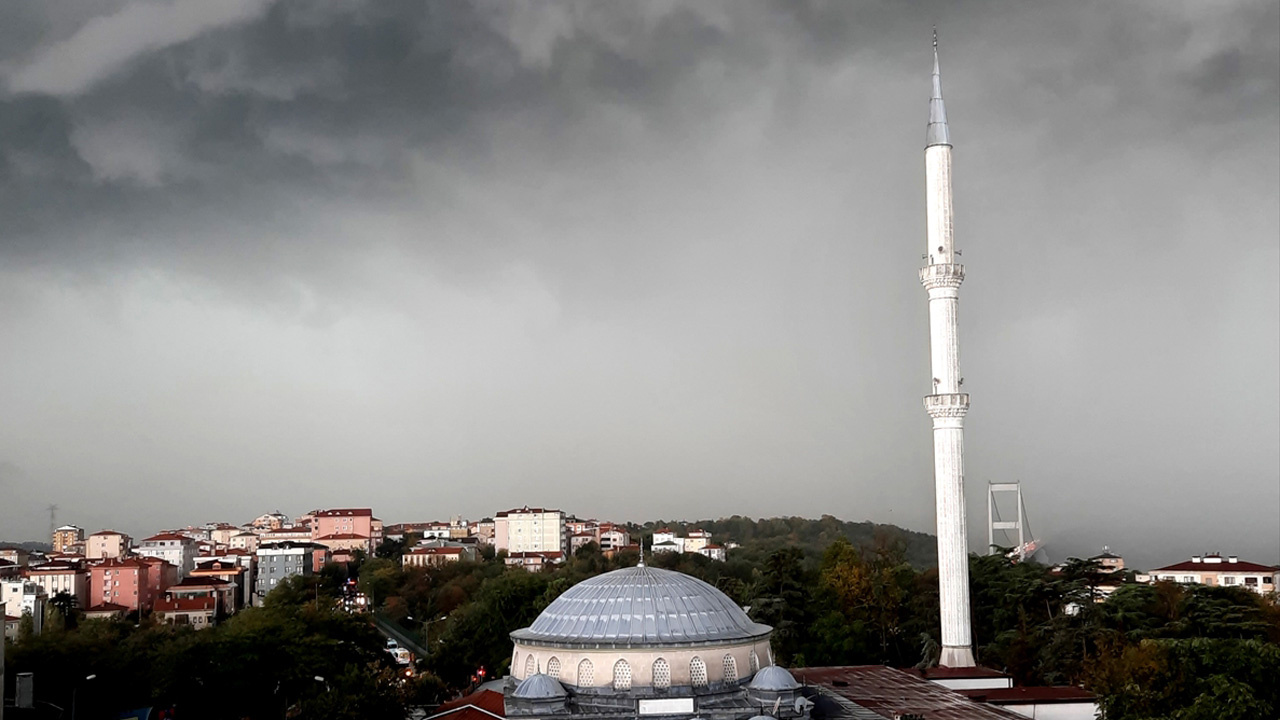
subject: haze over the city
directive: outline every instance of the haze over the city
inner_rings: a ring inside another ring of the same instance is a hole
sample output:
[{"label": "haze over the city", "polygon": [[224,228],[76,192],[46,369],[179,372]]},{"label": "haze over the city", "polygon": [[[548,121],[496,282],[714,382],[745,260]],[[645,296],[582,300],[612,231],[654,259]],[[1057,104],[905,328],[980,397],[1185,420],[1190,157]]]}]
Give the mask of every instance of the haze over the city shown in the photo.
[{"label": "haze over the city", "polygon": [[612,520],[827,514],[933,532],[932,443],[921,396],[930,392],[926,296],[916,276],[924,248],[923,147],[936,23],[955,157],[956,236],[968,274],[960,297],[961,366],[972,401],[964,439],[971,550],[985,545],[985,483],[1022,480],[1032,527],[1055,559],[1112,549],[1147,567],[1209,550],[1280,563],[1280,6],[1274,2],[872,3],[777,2],[443,3],[131,2],[5,4],[0,20],[0,539],[47,539],[47,504],[59,504],[59,521],[131,532],[343,505],[371,506],[387,522],[481,515],[529,503]]}]

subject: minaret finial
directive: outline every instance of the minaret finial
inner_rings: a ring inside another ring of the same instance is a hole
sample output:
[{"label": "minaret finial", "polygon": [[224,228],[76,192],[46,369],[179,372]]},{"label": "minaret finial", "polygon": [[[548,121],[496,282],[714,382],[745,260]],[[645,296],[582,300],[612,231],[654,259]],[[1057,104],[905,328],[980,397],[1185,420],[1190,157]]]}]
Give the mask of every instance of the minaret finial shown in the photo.
[{"label": "minaret finial", "polygon": [[933,37],[934,63],[932,77],[932,92],[930,100],[930,115],[926,138],[926,147],[937,145],[951,145],[948,123],[942,93],[938,52],[937,30],[935,25]]},{"label": "minaret finial", "polygon": [[641,536],[638,543],[639,547],[639,558],[637,566],[641,568],[645,567],[644,560],[644,551],[643,536]]}]

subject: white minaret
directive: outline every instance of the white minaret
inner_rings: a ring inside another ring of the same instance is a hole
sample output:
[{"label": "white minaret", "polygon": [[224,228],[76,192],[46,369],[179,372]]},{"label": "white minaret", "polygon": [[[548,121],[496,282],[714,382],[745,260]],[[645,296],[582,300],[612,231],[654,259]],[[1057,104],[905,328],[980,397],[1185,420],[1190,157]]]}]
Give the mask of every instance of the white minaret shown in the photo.
[{"label": "white minaret", "polygon": [[969,394],[961,392],[957,323],[958,289],[964,278],[964,265],[958,264],[954,238],[951,170],[953,153],[942,95],[935,31],[933,85],[925,152],[927,195],[927,264],[920,272],[921,281],[928,293],[929,303],[932,380],[932,393],[924,398],[925,407],[933,422],[935,481],[942,643],[940,665],[950,667],[974,667],[971,632],[968,559],[963,482],[963,421],[969,407]]}]

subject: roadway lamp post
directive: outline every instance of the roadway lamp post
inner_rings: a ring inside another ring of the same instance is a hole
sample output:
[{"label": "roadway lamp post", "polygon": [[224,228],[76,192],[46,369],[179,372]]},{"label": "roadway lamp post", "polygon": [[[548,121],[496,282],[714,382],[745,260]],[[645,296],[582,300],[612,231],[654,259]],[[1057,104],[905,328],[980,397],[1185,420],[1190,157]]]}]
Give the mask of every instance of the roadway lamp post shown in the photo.
[{"label": "roadway lamp post", "polygon": [[[77,716],[77,696],[80,683],[77,683],[73,688],[70,716],[71,720],[75,720]],[[96,674],[90,674],[84,678],[84,682],[92,681],[96,678]]]}]

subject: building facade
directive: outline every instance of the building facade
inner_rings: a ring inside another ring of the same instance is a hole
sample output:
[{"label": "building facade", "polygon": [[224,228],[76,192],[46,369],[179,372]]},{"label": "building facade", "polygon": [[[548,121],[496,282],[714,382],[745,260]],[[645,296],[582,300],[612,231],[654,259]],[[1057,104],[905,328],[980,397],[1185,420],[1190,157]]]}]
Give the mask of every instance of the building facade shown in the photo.
[{"label": "building facade", "polygon": [[73,553],[75,548],[82,547],[85,538],[85,534],[83,529],[73,525],[64,525],[54,530],[51,539],[52,550],[56,553]]},{"label": "building facade", "polygon": [[196,552],[196,540],[184,534],[174,533],[161,533],[142,540],[135,553],[140,556],[157,558],[163,560],[176,567],[179,579],[184,577],[193,569]]},{"label": "building facade", "polygon": [[118,559],[127,556],[132,548],[132,540],[128,535],[111,530],[103,530],[89,535],[85,541],[85,557],[90,560],[112,558]]},{"label": "building facade", "polygon": [[1166,581],[1213,586],[1241,587],[1263,594],[1276,591],[1275,575],[1280,571],[1273,567],[1240,560],[1237,556],[1210,555],[1193,556],[1190,560],[1151,570],[1148,574],[1150,582]]},{"label": "building facade", "polygon": [[543,552],[568,553],[568,538],[565,515],[562,511],[542,508],[531,508],[526,506],[519,509],[514,509],[498,513],[494,519],[495,526],[494,545],[497,550],[512,553]]},{"label": "building facade", "polygon": [[87,607],[89,599],[89,571],[77,563],[65,562],[51,562],[30,568],[27,573],[28,580],[41,586],[51,599],[64,591],[75,599],[78,608],[83,609]]},{"label": "building facade", "polygon": [[287,541],[260,546],[256,553],[258,569],[254,593],[255,605],[280,583],[287,578],[299,575],[308,577],[316,573],[314,554],[318,551],[326,551],[324,547],[309,542]]}]

